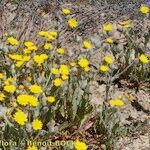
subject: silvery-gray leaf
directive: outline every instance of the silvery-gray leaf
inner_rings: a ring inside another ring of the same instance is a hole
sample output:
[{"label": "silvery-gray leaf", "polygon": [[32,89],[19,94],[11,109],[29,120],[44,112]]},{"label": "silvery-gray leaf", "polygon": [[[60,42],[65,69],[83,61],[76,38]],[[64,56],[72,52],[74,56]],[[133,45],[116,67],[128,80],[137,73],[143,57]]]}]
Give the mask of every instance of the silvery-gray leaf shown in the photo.
[{"label": "silvery-gray leaf", "polygon": [[93,37],[91,37],[91,41],[95,46],[96,47],[98,48],[101,47],[101,41],[99,37],[97,36]]},{"label": "silvery-gray leaf", "polygon": [[76,41],[79,42],[82,40],[80,36],[76,36]]},{"label": "silvery-gray leaf", "polygon": [[26,130],[29,132],[33,131],[32,130],[32,125],[29,123],[27,123],[26,126]]},{"label": "silvery-gray leaf", "polygon": [[39,115],[39,109],[36,109],[34,112],[34,117],[38,117]]},{"label": "silvery-gray leaf", "polygon": [[8,52],[8,47],[1,44],[0,45],[0,51],[2,51],[6,53]]},{"label": "silvery-gray leaf", "polygon": [[0,105],[0,116],[2,116],[6,115],[7,109],[7,107],[4,107]]}]

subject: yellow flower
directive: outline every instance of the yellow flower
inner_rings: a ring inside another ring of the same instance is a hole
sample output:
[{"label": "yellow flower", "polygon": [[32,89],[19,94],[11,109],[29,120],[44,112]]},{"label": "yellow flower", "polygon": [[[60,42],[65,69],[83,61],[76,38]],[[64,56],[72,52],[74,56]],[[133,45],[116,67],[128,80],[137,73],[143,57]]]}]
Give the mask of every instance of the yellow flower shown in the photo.
[{"label": "yellow flower", "polygon": [[13,84],[14,80],[14,78],[10,77],[9,78],[8,77],[4,83],[5,85],[9,85]]},{"label": "yellow flower", "polygon": [[12,104],[13,107],[17,107],[18,106],[15,100]]},{"label": "yellow flower", "polygon": [[124,21],[120,23],[124,28],[128,28],[132,27],[131,21],[129,20],[125,21]]},{"label": "yellow flower", "polygon": [[50,35],[54,37],[56,37],[58,33],[56,31],[53,31],[49,32],[49,36]]},{"label": "yellow flower", "polygon": [[53,47],[51,43],[45,43],[44,48],[45,50],[49,50],[53,49]]},{"label": "yellow flower", "polygon": [[150,10],[148,6],[142,4],[140,7],[140,12],[144,14],[150,13],[149,12]]},{"label": "yellow flower", "polygon": [[20,90],[24,90],[24,85],[20,84],[22,85],[19,85],[18,89]]},{"label": "yellow flower", "polygon": [[21,66],[26,62],[30,60],[31,56],[27,56],[15,54],[11,54],[7,55],[10,56],[8,57],[14,60],[15,60],[16,64],[15,63],[16,67],[20,67]]},{"label": "yellow flower", "polygon": [[4,78],[4,74],[2,73],[0,73],[0,79],[3,79]]},{"label": "yellow flower", "polygon": [[74,146],[76,150],[87,150],[88,146],[86,145],[87,144],[78,140],[77,140],[75,141],[74,142]]},{"label": "yellow flower", "polygon": [[76,19],[72,18],[68,20],[68,23],[69,27],[74,28],[76,28],[78,25],[78,23]]},{"label": "yellow flower", "polygon": [[23,50],[25,54],[30,54],[31,52],[32,51],[27,48],[26,48],[24,49]]},{"label": "yellow flower", "polygon": [[93,46],[91,42],[86,40],[84,41],[83,42],[83,47],[87,49],[91,49]]},{"label": "yellow flower", "polygon": [[65,49],[63,48],[59,48],[56,50],[58,54],[64,54],[65,53]]},{"label": "yellow flower", "polygon": [[68,78],[68,75],[62,75],[62,79],[64,80],[68,80],[69,76]]},{"label": "yellow flower", "polygon": [[22,55],[16,54],[11,54],[7,55],[10,56],[8,57],[14,60],[18,60],[19,61],[20,60],[21,62],[22,58]]},{"label": "yellow flower", "polygon": [[89,61],[87,59],[83,58],[79,60],[78,63],[80,66],[81,67],[83,68],[88,67],[89,63]]},{"label": "yellow flower", "polygon": [[109,105],[110,103],[111,107],[118,106],[123,106],[124,104],[124,103],[121,99],[117,99],[115,100],[113,99],[109,101]]},{"label": "yellow flower", "polygon": [[60,65],[60,69],[59,70],[62,75],[69,75],[69,69],[67,65]]},{"label": "yellow flower", "polygon": [[34,146],[30,146],[25,150],[38,150],[38,148],[37,147],[33,145]]},{"label": "yellow flower", "polygon": [[43,126],[43,125],[42,121],[38,119],[34,119],[32,123],[32,126],[34,130],[41,130]]},{"label": "yellow flower", "polygon": [[51,96],[48,96],[47,99],[48,102],[51,103],[55,102],[56,101],[55,97]]},{"label": "yellow flower", "polygon": [[84,70],[85,72],[89,72],[90,71],[90,67],[85,67]]},{"label": "yellow flower", "polygon": [[30,96],[28,95],[26,95],[22,94],[24,95],[19,95],[17,98],[17,102],[21,105],[26,106],[28,103]]},{"label": "yellow flower", "polygon": [[71,63],[70,64],[71,67],[75,67],[76,65],[77,64],[73,62]]},{"label": "yellow flower", "polygon": [[41,93],[42,92],[42,88],[36,84],[32,85],[29,87],[30,92],[37,94],[37,93]]},{"label": "yellow flower", "polygon": [[5,97],[6,96],[2,93],[0,93],[0,102],[3,102]]},{"label": "yellow flower", "polygon": [[30,51],[31,52],[32,51],[36,51],[38,49],[37,46],[33,45],[34,46],[31,46],[27,48],[29,52]]},{"label": "yellow flower", "polygon": [[38,33],[40,36],[47,37],[49,33],[46,31],[39,31]]},{"label": "yellow flower", "polygon": [[34,43],[30,41],[26,41],[25,43],[24,41],[24,45],[27,47],[30,47],[34,46]]},{"label": "yellow flower", "polygon": [[139,57],[139,59],[142,63],[146,64],[149,63],[149,60],[147,56],[143,54],[142,53]]},{"label": "yellow flower", "polygon": [[105,65],[101,65],[99,69],[101,70],[99,71],[105,72],[109,71],[109,67]]},{"label": "yellow flower", "polygon": [[20,94],[17,98],[17,102],[21,105],[26,106],[28,104],[31,106],[36,107],[38,104],[39,103],[37,98],[31,95],[23,94],[21,96]]},{"label": "yellow flower", "polygon": [[111,38],[107,38],[106,37],[105,42],[111,44],[113,43],[113,39]]},{"label": "yellow flower", "polygon": [[59,74],[59,69],[55,68],[51,68],[51,73],[55,75]]},{"label": "yellow flower", "polygon": [[9,44],[17,46],[19,45],[19,41],[13,37],[9,37],[7,40]]},{"label": "yellow flower", "polygon": [[24,63],[24,61],[17,61],[15,65],[17,67],[21,67]]},{"label": "yellow flower", "polygon": [[14,93],[16,89],[17,88],[13,85],[5,85],[4,87],[4,91],[8,92],[9,93]]},{"label": "yellow flower", "polygon": [[32,77],[28,76],[27,78],[26,76],[26,81],[31,82],[32,81]]},{"label": "yellow flower", "polygon": [[12,111],[10,110],[12,109],[8,108],[6,114],[8,116],[10,116]]},{"label": "yellow flower", "polygon": [[16,122],[20,125],[24,125],[27,121],[27,116],[23,111],[19,110],[18,109],[16,113],[15,111],[15,115],[14,113],[13,117],[15,121]]},{"label": "yellow flower", "polygon": [[29,100],[28,101],[29,105],[33,107],[37,107],[39,103],[37,98],[31,95],[29,95]]},{"label": "yellow flower", "polygon": [[113,63],[113,59],[111,57],[107,56],[105,56],[104,59],[105,62],[109,64],[112,64]]},{"label": "yellow flower", "polygon": [[54,39],[55,41],[55,37],[49,34],[47,37],[49,42],[53,41]]},{"label": "yellow flower", "polygon": [[63,81],[61,78],[56,78],[54,81],[54,85],[57,87],[62,85]]},{"label": "yellow flower", "polygon": [[104,32],[105,31],[109,31],[113,30],[113,26],[110,24],[105,24],[103,27]]},{"label": "yellow flower", "polygon": [[65,15],[69,15],[71,12],[69,9],[65,8],[62,10]]},{"label": "yellow flower", "polygon": [[43,17],[47,14],[46,13],[44,10],[40,12],[40,16]]},{"label": "yellow flower", "polygon": [[40,55],[36,55],[33,57],[34,61],[39,65],[37,66],[41,66],[42,62],[43,64],[44,62],[48,57],[46,54],[42,54]]}]

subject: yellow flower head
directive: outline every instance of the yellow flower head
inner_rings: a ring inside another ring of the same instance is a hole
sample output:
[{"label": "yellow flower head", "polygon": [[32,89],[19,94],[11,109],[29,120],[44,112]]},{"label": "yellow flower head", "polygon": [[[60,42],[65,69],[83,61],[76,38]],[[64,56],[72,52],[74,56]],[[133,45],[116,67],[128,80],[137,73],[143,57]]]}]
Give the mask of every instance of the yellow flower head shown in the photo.
[{"label": "yellow flower head", "polygon": [[66,8],[65,8],[61,11],[63,11],[63,14],[68,15],[72,12],[68,9]]},{"label": "yellow flower head", "polygon": [[63,48],[59,48],[56,50],[58,54],[64,54],[65,53],[65,49]]},{"label": "yellow flower head", "polygon": [[109,31],[113,30],[113,26],[109,23],[110,24],[105,24],[103,27],[104,32],[105,31]]},{"label": "yellow flower head", "polygon": [[17,102],[21,105],[26,106],[28,103],[30,96],[28,95],[26,95],[22,94],[24,95],[19,95],[17,98]]},{"label": "yellow flower head", "polygon": [[16,122],[20,125],[24,125],[27,121],[27,116],[23,111],[19,110],[16,112],[15,113],[13,116],[15,122]]},{"label": "yellow flower head", "polygon": [[69,69],[67,65],[60,65],[60,69],[59,70],[62,75],[69,75]]},{"label": "yellow flower head", "polygon": [[14,82],[14,78],[10,77],[6,79],[4,83],[6,85],[12,85]]},{"label": "yellow flower head", "polygon": [[15,100],[12,104],[13,107],[17,107],[18,106]]},{"label": "yellow flower head", "polygon": [[30,92],[37,94],[37,93],[41,93],[42,92],[42,88],[36,84],[32,85],[29,87]]},{"label": "yellow flower head", "polygon": [[54,37],[54,38],[59,34],[55,31],[50,31],[49,34],[50,35]]},{"label": "yellow flower head", "polygon": [[13,85],[5,85],[4,87],[4,91],[8,92],[9,93],[14,93],[16,91],[16,87]]},{"label": "yellow flower head", "polygon": [[78,63],[80,67],[84,68],[88,67],[89,63],[89,61],[87,59],[83,58],[79,60]]},{"label": "yellow flower head", "polygon": [[29,105],[33,107],[37,107],[39,103],[37,98],[31,95],[29,95],[29,100],[28,101]]},{"label": "yellow flower head", "polygon": [[24,61],[17,61],[15,64],[16,67],[21,67],[24,63]]},{"label": "yellow flower head", "polygon": [[140,7],[140,12],[144,14],[150,13],[149,12],[150,10],[148,6],[142,4]]},{"label": "yellow flower head", "polygon": [[111,38],[107,38],[106,37],[105,42],[111,44],[113,43],[113,39]]},{"label": "yellow flower head", "polygon": [[105,72],[109,71],[109,67],[105,65],[101,65],[99,69],[101,70],[99,71]]},{"label": "yellow flower head", "polygon": [[86,145],[87,144],[78,140],[77,140],[75,141],[74,142],[74,146],[76,150],[87,150],[88,146]]},{"label": "yellow flower head", "polygon": [[27,78],[26,76],[26,81],[31,82],[32,81],[32,77],[28,76]]},{"label": "yellow flower head", "polygon": [[51,96],[48,96],[47,99],[48,102],[51,103],[55,102],[56,101],[55,97]]},{"label": "yellow flower head", "polygon": [[149,62],[149,60],[147,56],[143,54],[142,53],[139,57],[139,60],[144,64],[150,63]]},{"label": "yellow flower head", "polygon": [[56,39],[55,38],[55,37],[49,34],[47,37],[47,39],[50,43],[51,42]]},{"label": "yellow flower head", "polygon": [[121,99],[117,99],[115,100],[113,99],[109,101],[109,105],[110,103],[111,107],[118,106],[119,107],[124,105],[124,103]]},{"label": "yellow flower head", "polygon": [[24,85],[20,84],[22,85],[19,85],[18,89],[20,90],[24,90]]},{"label": "yellow flower head", "polygon": [[69,76],[67,75],[62,75],[62,79],[64,80],[68,80],[69,78]]},{"label": "yellow flower head", "polygon": [[2,73],[0,73],[0,79],[3,79],[4,78],[4,74]]},{"label": "yellow flower head", "polygon": [[30,146],[25,150],[38,150],[38,148],[37,147],[33,145],[34,146]]},{"label": "yellow flower head", "polygon": [[72,18],[68,20],[68,23],[69,27],[74,28],[76,28],[78,25],[78,23],[76,19]]},{"label": "yellow flower head", "polygon": [[16,54],[9,54],[8,56],[10,57],[8,58],[12,58],[10,59],[21,61],[22,59],[22,55]]},{"label": "yellow flower head", "polygon": [[38,33],[40,36],[47,37],[49,35],[48,31],[39,31]]},{"label": "yellow flower head", "polygon": [[25,43],[24,41],[24,45],[27,47],[30,47],[34,46],[34,43],[30,41],[26,41]]},{"label": "yellow flower head", "polygon": [[6,96],[2,93],[0,93],[0,102],[3,102],[5,97]]},{"label": "yellow flower head", "polygon": [[34,119],[32,123],[32,126],[34,130],[41,130],[43,126],[43,125],[42,121],[38,119]]},{"label": "yellow flower head", "polygon": [[44,48],[46,50],[52,50],[53,48],[52,44],[50,43],[45,43]]},{"label": "yellow flower head", "polygon": [[91,42],[86,40],[84,41],[83,42],[83,47],[87,49],[91,49],[93,46]]},{"label": "yellow flower head", "polygon": [[59,74],[59,69],[55,68],[51,68],[51,73],[55,75]]},{"label": "yellow flower head", "polygon": [[[28,47],[26,51],[30,52],[28,51],[30,51],[31,54],[31,51],[36,51],[38,49],[37,46],[33,45],[33,46]],[[24,50],[24,52],[25,52],[25,51]]]},{"label": "yellow flower head", "polygon": [[119,23],[125,28],[129,28],[133,26],[130,20],[127,20]]},{"label": "yellow flower head", "polygon": [[75,62],[71,62],[70,65],[71,67],[75,67],[76,65],[76,63]]},{"label": "yellow flower head", "polygon": [[63,81],[61,78],[56,78],[54,81],[54,85],[57,87],[62,85]]},{"label": "yellow flower head", "polygon": [[15,38],[13,37],[9,37],[7,40],[9,44],[16,46],[20,45],[19,44],[19,41]]},{"label": "yellow flower head", "polygon": [[85,67],[84,70],[85,72],[89,72],[90,71],[90,67]]},{"label": "yellow flower head", "polygon": [[42,54],[40,55],[35,55],[33,58],[33,60],[39,65],[37,66],[41,66],[42,62],[43,64],[45,60],[49,58],[48,57],[46,54]]},{"label": "yellow flower head", "polygon": [[112,64],[113,63],[113,59],[111,57],[107,56],[105,56],[104,59],[105,62],[109,64]]}]

